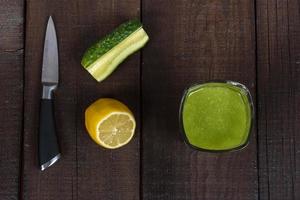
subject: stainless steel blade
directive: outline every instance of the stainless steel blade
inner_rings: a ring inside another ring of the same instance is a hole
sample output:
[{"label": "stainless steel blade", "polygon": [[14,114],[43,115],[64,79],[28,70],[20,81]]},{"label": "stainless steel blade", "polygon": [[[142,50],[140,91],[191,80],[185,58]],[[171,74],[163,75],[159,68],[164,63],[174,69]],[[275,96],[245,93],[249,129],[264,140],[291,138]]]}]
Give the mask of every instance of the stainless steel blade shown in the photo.
[{"label": "stainless steel blade", "polygon": [[50,16],[48,21],[44,45],[43,60],[42,71],[42,75],[41,80],[43,85],[57,85],[58,83],[59,76],[58,61],[58,50],[56,33],[54,23],[52,17]]}]

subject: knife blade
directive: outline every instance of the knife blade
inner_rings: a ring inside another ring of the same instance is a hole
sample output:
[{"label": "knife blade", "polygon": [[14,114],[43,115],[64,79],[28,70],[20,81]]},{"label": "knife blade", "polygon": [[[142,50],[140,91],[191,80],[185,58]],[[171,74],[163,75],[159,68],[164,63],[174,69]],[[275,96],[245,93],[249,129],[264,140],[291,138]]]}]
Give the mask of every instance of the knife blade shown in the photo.
[{"label": "knife blade", "polygon": [[56,33],[54,23],[51,15],[48,20],[45,37],[44,46],[43,56],[42,71],[41,79],[42,87],[42,95],[40,109],[40,115],[39,138],[39,164],[42,171],[49,167],[59,160],[61,156],[59,148],[55,125],[54,111],[53,102],[53,93],[56,89],[58,85],[59,79],[58,49]]}]

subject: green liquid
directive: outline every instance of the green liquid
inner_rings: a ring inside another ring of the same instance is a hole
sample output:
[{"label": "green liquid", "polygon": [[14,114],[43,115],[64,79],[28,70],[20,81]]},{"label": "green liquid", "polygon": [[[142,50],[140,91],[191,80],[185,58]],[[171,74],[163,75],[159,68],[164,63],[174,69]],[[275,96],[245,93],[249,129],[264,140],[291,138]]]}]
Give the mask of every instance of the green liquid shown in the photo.
[{"label": "green liquid", "polygon": [[224,83],[207,83],[190,88],[187,93],[183,105],[182,116],[184,132],[190,144],[199,148],[210,150],[226,150],[238,147],[246,143],[250,131],[251,121],[251,108],[247,96],[246,91],[236,86]]}]

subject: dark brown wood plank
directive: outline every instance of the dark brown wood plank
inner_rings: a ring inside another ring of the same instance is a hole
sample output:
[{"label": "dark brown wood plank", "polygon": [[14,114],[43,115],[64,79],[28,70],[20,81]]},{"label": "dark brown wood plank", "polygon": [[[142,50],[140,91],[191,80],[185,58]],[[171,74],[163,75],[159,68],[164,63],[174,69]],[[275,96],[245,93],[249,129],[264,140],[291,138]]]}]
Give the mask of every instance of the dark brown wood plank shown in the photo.
[{"label": "dark brown wood plank", "polygon": [[[139,148],[139,113],[140,97],[139,93],[140,89],[140,71],[140,66],[139,53],[136,53],[119,66],[119,68],[107,79],[100,83],[97,82],[77,63],[73,65],[77,67],[77,158],[77,175],[78,173],[77,189],[78,199],[94,199],[121,200],[125,199],[132,200],[139,200],[139,163],[140,159]],[[92,102],[103,97],[108,97],[117,99],[125,103],[133,111],[137,121],[138,127],[134,139],[127,145],[119,149],[113,150],[108,150],[100,147],[93,142],[88,136],[84,126],[84,111]],[[114,1],[97,1],[96,6],[93,0],[78,2],[77,9],[77,17],[75,20],[74,29],[78,43],[74,42],[76,46],[76,57],[80,58],[85,48],[105,35],[121,23],[129,19],[139,17],[139,13],[140,5],[138,0]]]},{"label": "dark brown wood plank", "polygon": [[[77,178],[76,173],[76,100],[76,75],[75,66],[77,67],[74,53],[70,45],[74,45],[74,39],[72,31],[72,8],[74,7],[72,3],[67,4],[60,1],[27,1],[26,31],[25,75],[25,95],[24,114],[25,118],[24,123],[24,156],[23,189],[23,198],[35,200],[48,199],[73,199],[75,191]],[[62,158],[52,167],[43,172],[39,171],[37,152],[38,125],[39,123],[39,108],[41,93],[41,73],[43,46],[47,20],[50,14],[53,15],[57,31],[59,45],[60,67],[60,84],[55,96],[55,113],[57,124],[58,135],[62,149]]]},{"label": "dark brown wood plank", "polygon": [[23,36],[23,5],[24,7],[23,1],[15,0],[8,1],[4,0],[0,0],[0,15],[0,89],[1,93],[0,98],[0,174],[0,200],[16,199],[18,198],[19,190],[19,180],[21,149],[22,121],[23,99]]},{"label": "dark brown wood plank", "polygon": [[255,66],[255,26],[254,5],[253,1],[221,1],[217,0],[193,1],[152,1],[144,0],[142,5],[143,11],[143,22],[150,36],[150,42],[143,52],[142,79],[142,112],[143,118],[142,135],[143,175],[142,179],[143,199],[160,199],[164,200],[171,199],[197,199],[248,200],[258,199],[256,143],[256,132],[254,127],[249,146],[241,151],[217,154],[198,152],[185,145],[179,136],[178,117],[179,106],[183,90],[192,84],[214,79],[234,80],[244,84],[251,90],[254,100],[256,83]]},{"label": "dark brown wood plank", "polygon": [[259,183],[260,193],[261,199],[284,200],[295,200],[300,199],[300,138],[299,134],[300,122],[300,74],[299,70],[300,62],[300,2],[296,0],[284,0],[280,1],[270,0],[257,0],[257,34],[258,56],[258,95],[259,107],[258,111],[259,159],[259,172],[260,176]]},{"label": "dark brown wood plank", "polygon": [[[139,53],[132,56],[110,77],[102,83],[97,83],[80,65],[81,57],[85,49],[93,42],[109,32],[120,23],[134,17],[139,16],[139,0],[128,0],[120,2],[112,1],[93,1],[89,0],[63,1],[41,1],[33,0],[27,2],[26,64],[25,111],[26,115],[25,126],[24,169],[23,198],[32,200],[53,199],[139,199],[139,130],[133,141],[125,147],[114,151],[104,149],[94,144],[86,132],[84,125],[84,112],[87,106],[95,100],[101,97],[112,97],[117,98],[129,105],[139,119]],[[44,34],[48,15],[52,14],[56,25],[59,43],[60,67],[60,84],[55,97],[56,117],[59,137],[62,149],[62,159],[56,164],[43,172],[39,172],[37,160],[37,134],[39,111],[39,98],[41,93],[40,78]]]}]

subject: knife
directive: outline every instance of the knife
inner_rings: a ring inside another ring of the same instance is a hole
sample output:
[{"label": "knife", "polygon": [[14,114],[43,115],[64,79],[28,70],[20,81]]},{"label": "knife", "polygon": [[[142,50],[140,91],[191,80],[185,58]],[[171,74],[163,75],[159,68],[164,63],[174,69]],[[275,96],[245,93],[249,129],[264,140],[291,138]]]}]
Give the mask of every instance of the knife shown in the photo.
[{"label": "knife", "polygon": [[43,59],[41,80],[42,86],[42,95],[40,107],[40,115],[39,138],[39,164],[42,171],[49,167],[58,161],[61,155],[60,152],[56,133],[53,102],[53,91],[57,88],[59,79],[58,60],[58,50],[56,33],[54,23],[51,15],[48,20],[44,45]]}]

